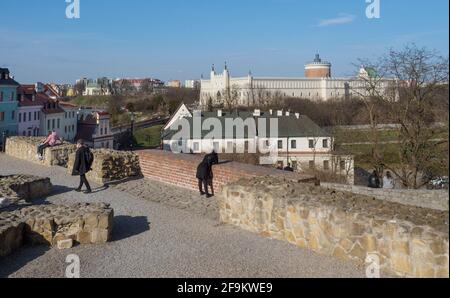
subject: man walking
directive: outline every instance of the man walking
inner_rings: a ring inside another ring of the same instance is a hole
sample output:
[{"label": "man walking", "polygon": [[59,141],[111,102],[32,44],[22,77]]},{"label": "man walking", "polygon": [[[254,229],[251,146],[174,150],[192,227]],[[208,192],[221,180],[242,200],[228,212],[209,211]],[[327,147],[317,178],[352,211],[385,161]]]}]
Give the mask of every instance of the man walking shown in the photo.
[{"label": "man walking", "polygon": [[91,169],[94,158],[92,153],[89,148],[85,144],[83,140],[78,140],[77,144],[77,148],[75,160],[72,175],[75,176],[80,175],[80,182],[79,187],[74,191],[81,192],[84,184],[86,186],[86,190],[87,191],[83,192],[87,194],[92,192],[88,181],[86,175]]}]

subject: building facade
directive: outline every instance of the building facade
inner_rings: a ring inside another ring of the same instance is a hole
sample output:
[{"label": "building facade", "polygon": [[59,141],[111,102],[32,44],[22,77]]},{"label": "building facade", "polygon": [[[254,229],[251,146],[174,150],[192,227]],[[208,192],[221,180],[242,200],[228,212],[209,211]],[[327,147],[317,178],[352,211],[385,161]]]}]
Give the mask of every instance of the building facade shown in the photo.
[{"label": "building facade", "polygon": [[[212,68],[209,80],[201,80],[201,86],[200,101],[202,106],[206,106],[211,103],[217,105],[226,103],[227,99],[232,99],[234,105],[243,106],[257,106],[276,96],[281,97],[303,98],[313,100],[328,100],[334,98],[346,98],[365,93],[366,81],[360,76],[367,73],[364,67],[361,68],[359,75],[354,77],[342,78],[336,78],[331,76],[331,63],[321,60],[320,56],[316,55],[315,61],[305,64],[305,77],[301,78],[275,77],[255,77],[250,73],[244,77],[231,77],[230,73],[226,65],[222,73],[216,73],[214,65]],[[392,81],[388,79],[381,80],[380,88],[386,90]]]},{"label": "building facade", "polygon": [[17,111],[18,109],[17,93],[17,89],[19,85],[10,75],[9,69],[5,68],[0,68],[0,143],[3,133],[10,136],[17,135],[18,131]]},{"label": "building facade", "polygon": [[[234,112],[230,113],[219,110],[215,112],[188,111],[186,106],[182,105],[172,117],[163,129],[162,141],[164,150],[171,151],[175,148],[181,152],[194,154],[209,153],[213,150],[218,153],[238,154],[267,152],[269,149],[276,154],[270,162],[274,167],[283,168],[289,165],[296,171],[301,172],[312,170],[319,170],[344,176],[350,185],[354,183],[354,165],[353,156],[345,154],[337,154],[333,149],[334,139],[311,120],[307,116],[283,111],[274,111],[262,112],[258,109],[253,112]],[[255,133],[249,133],[253,129],[247,125],[240,135],[237,127],[229,127],[226,122],[235,124],[240,123],[255,123]],[[196,131],[194,121],[196,115],[199,122],[201,131]],[[216,127],[211,127],[212,122],[215,125],[220,124],[219,134],[217,134]],[[183,124],[188,124],[190,131],[183,131]],[[271,130],[273,120],[277,122],[276,126]]]},{"label": "building facade", "polygon": [[110,117],[109,113],[101,111],[96,111],[85,109],[79,115],[77,134],[75,138],[76,141],[80,139],[84,140],[86,144],[95,149],[105,148],[106,149],[114,149],[114,137],[111,130],[110,123]]}]

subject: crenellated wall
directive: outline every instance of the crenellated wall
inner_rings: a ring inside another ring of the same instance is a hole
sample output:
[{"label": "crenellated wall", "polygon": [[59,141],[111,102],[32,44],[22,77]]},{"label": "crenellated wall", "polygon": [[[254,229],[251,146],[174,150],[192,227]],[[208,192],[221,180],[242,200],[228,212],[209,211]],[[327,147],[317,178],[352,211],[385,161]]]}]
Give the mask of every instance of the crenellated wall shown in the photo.
[{"label": "crenellated wall", "polygon": [[378,258],[381,272],[407,277],[449,277],[449,211],[439,211],[394,203],[354,194],[295,182],[285,179],[261,177],[248,180],[243,179],[223,187],[219,198],[220,218],[223,223],[232,224],[264,236],[289,242],[303,248],[307,248],[316,252],[358,262],[363,265],[369,257],[371,261]]}]

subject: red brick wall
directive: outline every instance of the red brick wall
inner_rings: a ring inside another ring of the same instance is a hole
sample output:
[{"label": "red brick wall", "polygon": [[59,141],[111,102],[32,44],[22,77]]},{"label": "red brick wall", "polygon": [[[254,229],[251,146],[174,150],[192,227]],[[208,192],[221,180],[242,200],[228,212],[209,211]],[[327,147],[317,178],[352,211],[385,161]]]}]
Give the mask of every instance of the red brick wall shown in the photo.
[{"label": "red brick wall", "polygon": [[[202,160],[204,156],[187,154],[174,154],[170,152],[158,150],[145,150],[138,152],[142,174],[147,178],[179,186],[185,188],[196,190],[198,189],[198,181],[196,178],[196,171],[198,165]],[[292,179],[307,181],[314,180],[314,177],[293,173],[285,172],[271,168],[250,165],[233,162],[225,162],[220,160],[221,164],[213,166],[214,180],[214,187],[216,192],[220,190],[221,186],[237,180],[241,178],[249,178],[257,176],[283,176]]]}]

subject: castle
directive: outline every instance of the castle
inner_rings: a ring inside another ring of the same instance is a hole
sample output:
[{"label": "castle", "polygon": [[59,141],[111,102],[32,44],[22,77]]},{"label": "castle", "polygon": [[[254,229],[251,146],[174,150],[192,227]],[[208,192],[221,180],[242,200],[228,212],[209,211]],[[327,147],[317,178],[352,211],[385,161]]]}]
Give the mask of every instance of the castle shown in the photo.
[{"label": "castle", "polygon": [[[359,95],[363,93],[365,88],[365,79],[377,75],[370,69],[362,66],[357,76],[337,78],[332,76],[332,63],[322,60],[318,53],[313,61],[305,65],[305,76],[297,78],[279,77],[255,77],[250,73],[244,77],[231,77],[229,70],[226,64],[222,73],[216,73],[214,64],[211,71],[209,80],[201,80],[201,86],[200,101],[202,106],[206,106],[211,103],[215,105],[226,104],[226,101],[232,99],[233,105],[248,106],[257,106],[276,96],[283,97],[303,98],[313,100],[328,100],[334,98],[347,98]],[[387,79],[381,80],[380,88],[385,89],[391,80]]]}]

